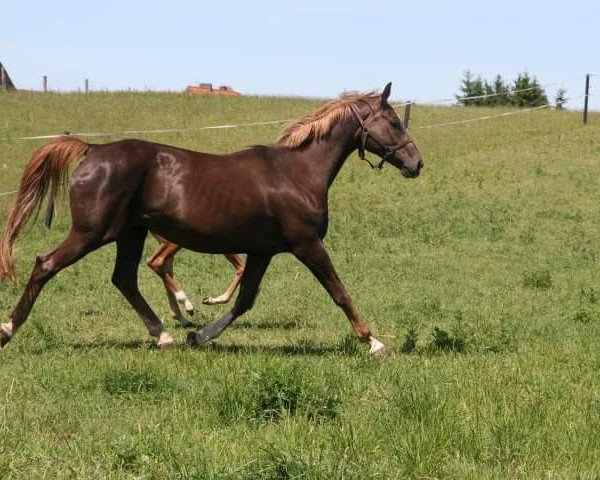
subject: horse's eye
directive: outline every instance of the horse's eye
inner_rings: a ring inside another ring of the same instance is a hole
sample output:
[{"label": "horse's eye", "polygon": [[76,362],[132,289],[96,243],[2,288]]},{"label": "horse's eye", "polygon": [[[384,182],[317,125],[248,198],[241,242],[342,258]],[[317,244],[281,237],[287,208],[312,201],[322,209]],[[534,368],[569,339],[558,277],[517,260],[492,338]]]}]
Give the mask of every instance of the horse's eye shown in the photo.
[{"label": "horse's eye", "polygon": [[401,130],[401,124],[399,120],[398,119],[394,119],[390,121],[391,125],[394,129]]}]

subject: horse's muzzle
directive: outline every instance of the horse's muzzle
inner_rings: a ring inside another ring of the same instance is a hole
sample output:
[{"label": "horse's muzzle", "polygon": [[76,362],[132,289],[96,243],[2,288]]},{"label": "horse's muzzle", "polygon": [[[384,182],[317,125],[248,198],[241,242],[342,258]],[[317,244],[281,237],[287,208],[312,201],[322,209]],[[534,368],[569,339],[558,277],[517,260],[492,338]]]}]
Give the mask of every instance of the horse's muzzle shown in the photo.
[{"label": "horse's muzzle", "polygon": [[405,166],[402,167],[401,170],[402,175],[407,178],[417,178],[420,174],[420,172],[424,165],[424,162],[420,159],[417,164],[415,169],[410,169]]}]

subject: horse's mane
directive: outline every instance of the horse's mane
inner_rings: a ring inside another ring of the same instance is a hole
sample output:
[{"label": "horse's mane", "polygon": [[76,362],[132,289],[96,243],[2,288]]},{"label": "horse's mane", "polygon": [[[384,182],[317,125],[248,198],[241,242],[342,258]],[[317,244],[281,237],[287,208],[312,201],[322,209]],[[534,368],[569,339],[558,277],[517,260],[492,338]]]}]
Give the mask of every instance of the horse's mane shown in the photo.
[{"label": "horse's mane", "polygon": [[380,95],[376,92],[363,93],[349,92],[341,95],[340,98],[329,102],[321,107],[313,113],[291,123],[285,126],[282,133],[277,141],[278,144],[292,149],[299,148],[315,140],[320,140],[329,133],[335,124],[345,120],[353,115],[351,105],[355,104],[368,102]]}]

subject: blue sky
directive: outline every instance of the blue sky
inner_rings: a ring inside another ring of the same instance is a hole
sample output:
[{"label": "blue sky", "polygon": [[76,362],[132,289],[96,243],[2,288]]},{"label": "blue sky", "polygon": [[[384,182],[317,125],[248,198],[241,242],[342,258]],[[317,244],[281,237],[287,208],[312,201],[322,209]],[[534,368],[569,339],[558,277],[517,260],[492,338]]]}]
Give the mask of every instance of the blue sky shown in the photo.
[{"label": "blue sky", "polygon": [[[600,2],[584,1],[450,1],[413,0],[405,3],[380,0],[308,1],[299,2],[214,0],[210,2],[185,0],[133,2],[109,0],[100,1],[5,1],[1,10],[0,57],[18,88],[40,89],[42,75],[48,75],[50,88],[64,91],[82,88],[85,77],[90,79],[92,89],[183,90],[186,85],[203,81],[230,85],[246,94],[334,97],[344,90],[369,90],[383,87],[387,81],[394,81],[393,98],[427,100],[452,96],[457,90],[464,71],[468,69],[489,79],[498,73],[510,80],[520,71],[529,71],[543,84],[564,81],[568,97],[582,94],[585,73],[600,73],[598,62]],[[600,96],[600,76],[592,83]],[[593,107],[600,110],[600,98],[592,98]],[[568,106],[580,108],[581,100]],[[554,87],[547,90],[553,97]]]}]

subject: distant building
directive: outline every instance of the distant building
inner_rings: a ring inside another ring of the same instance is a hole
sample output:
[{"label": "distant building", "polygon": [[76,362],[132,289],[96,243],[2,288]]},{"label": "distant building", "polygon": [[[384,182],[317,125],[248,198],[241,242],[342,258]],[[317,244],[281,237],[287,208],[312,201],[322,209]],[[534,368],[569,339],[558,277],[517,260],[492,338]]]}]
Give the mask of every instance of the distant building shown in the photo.
[{"label": "distant building", "polygon": [[201,83],[198,85],[191,85],[187,87],[185,91],[189,93],[203,95],[231,96],[240,96],[241,94],[229,86],[220,86],[214,89],[211,83]]},{"label": "distant building", "polygon": [[0,90],[14,90],[16,89],[8,73],[1,62],[0,63]]}]

